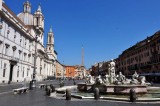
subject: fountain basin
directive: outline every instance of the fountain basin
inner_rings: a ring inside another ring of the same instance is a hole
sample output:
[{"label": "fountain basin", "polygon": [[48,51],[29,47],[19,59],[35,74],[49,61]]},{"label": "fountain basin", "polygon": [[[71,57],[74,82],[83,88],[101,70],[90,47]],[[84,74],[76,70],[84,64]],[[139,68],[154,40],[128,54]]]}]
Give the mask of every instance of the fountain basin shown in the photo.
[{"label": "fountain basin", "polygon": [[147,86],[145,85],[118,85],[114,86],[114,93],[117,94],[129,94],[131,89],[134,89],[136,93],[136,94],[147,93]]},{"label": "fountain basin", "polygon": [[81,83],[82,84],[77,84],[77,87],[79,91],[89,91],[94,92],[92,91],[96,88],[99,88],[99,91],[102,93],[117,94],[129,94],[131,89],[134,89],[137,94],[140,94],[147,93],[147,86],[145,85],[106,85],[102,84],[102,85],[89,84]]},{"label": "fountain basin", "polygon": [[80,91],[91,91],[92,89],[93,84],[80,83],[78,84],[77,85],[77,89]]}]

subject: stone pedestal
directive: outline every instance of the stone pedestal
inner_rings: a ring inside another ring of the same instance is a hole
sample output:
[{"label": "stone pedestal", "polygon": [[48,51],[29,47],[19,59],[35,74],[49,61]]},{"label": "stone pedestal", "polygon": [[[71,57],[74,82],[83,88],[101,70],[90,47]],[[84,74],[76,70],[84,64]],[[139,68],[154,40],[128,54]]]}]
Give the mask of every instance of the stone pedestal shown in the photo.
[{"label": "stone pedestal", "polygon": [[90,91],[92,88],[93,84],[89,84],[81,83],[82,84],[77,84],[77,87],[79,91]]}]

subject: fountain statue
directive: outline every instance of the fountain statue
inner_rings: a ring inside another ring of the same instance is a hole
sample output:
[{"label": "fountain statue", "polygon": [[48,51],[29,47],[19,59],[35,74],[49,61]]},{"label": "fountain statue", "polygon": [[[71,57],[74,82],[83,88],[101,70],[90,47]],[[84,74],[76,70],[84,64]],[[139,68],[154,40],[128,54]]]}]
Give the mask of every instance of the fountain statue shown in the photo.
[{"label": "fountain statue", "polygon": [[139,76],[136,71],[135,72],[132,76],[132,79],[130,83],[133,84],[138,84],[145,85],[146,83],[145,82],[146,80],[144,76]]},{"label": "fountain statue", "polygon": [[109,69],[110,82],[112,85],[115,81],[115,63],[112,58],[111,61],[108,65],[109,66],[108,71]]},{"label": "fountain statue", "polygon": [[90,84],[94,84],[96,82],[92,79],[94,78],[90,75],[89,76],[88,74],[86,83]]},{"label": "fountain statue", "polygon": [[103,81],[101,75],[99,75],[99,76],[95,78],[95,84],[98,85],[103,84]]},{"label": "fountain statue", "polygon": [[120,72],[119,73],[116,77],[116,79],[114,83],[117,85],[125,84],[125,80],[126,80],[125,76]]},{"label": "fountain statue", "polygon": [[136,71],[135,72],[132,76],[131,82],[129,83],[134,84],[138,84],[139,83],[138,78],[139,76]]},{"label": "fountain statue", "polygon": [[109,85],[110,84],[109,79],[109,75],[107,73],[102,80],[103,80],[103,83]]}]

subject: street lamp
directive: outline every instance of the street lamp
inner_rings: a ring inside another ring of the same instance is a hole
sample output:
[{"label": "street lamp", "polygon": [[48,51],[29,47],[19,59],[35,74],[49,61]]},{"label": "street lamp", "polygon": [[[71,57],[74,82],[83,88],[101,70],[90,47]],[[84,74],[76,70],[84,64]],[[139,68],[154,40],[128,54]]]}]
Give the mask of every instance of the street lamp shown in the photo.
[{"label": "street lamp", "polygon": [[64,71],[65,71],[64,60],[63,62],[63,81],[64,79]]},{"label": "street lamp", "polygon": [[34,60],[33,73],[33,77],[31,82],[30,83],[30,89],[32,89],[36,87],[36,83],[35,85],[36,81],[36,68],[38,67],[36,67],[37,53],[37,46],[38,38],[38,34],[40,34],[39,27],[36,27],[35,32],[36,32],[35,41],[35,53]]}]

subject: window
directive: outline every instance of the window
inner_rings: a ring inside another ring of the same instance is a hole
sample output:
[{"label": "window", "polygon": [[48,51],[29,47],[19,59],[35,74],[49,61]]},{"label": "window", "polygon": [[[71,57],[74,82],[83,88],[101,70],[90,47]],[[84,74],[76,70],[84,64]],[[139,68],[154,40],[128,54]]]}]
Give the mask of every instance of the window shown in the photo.
[{"label": "window", "polygon": [[17,72],[17,79],[19,76],[19,69]]},{"label": "window", "polygon": [[25,37],[24,39],[24,48],[26,48],[27,43],[27,39]]},{"label": "window", "polygon": [[10,28],[9,24],[8,26],[7,33],[7,38],[9,38]]},{"label": "window", "polygon": [[22,35],[20,35],[20,44],[21,46],[22,39]]},{"label": "window", "polygon": [[25,49],[27,44],[25,40]]},{"label": "window", "polygon": [[12,47],[13,53],[13,58],[15,54],[15,50],[18,48],[15,46]]},{"label": "window", "polygon": [[46,66],[46,64],[44,64],[44,69]]},{"label": "window", "polygon": [[31,50],[31,45],[29,45],[29,51],[31,51],[30,48]]},{"label": "window", "polygon": [[40,65],[42,65],[42,58],[40,58]]},{"label": "window", "polygon": [[53,37],[49,36],[49,43],[53,43],[51,41],[51,38]]},{"label": "window", "polygon": [[14,41],[15,43],[16,35],[16,31],[15,29],[14,36]]},{"label": "window", "polygon": [[17,79],[19,76],[19,65],[18,67],[17,74]]},{"label": "window", "polygon": [[8,50],[10,45],[6,44],[5,43],[6,48],[5,46],[5,55],[9,54],[8,53]]},{"label": "window", "polygon": [[26,55],[28,54],[24,53],[24,61],[26,61]]},{"label": "window", "polygon": [[29,70],[27,70],[27,75],[28,77]]},{"label": "window", "polygon": [[39,25],[38,20],[39,20],[37,16],[36,19],[37,23],[37,27]]},{"label": "window", "polygon": [[40,67],[40,74],[41,76],[42,68],[42,67]]},{"label": "window", "polygon": [[32,55],[32,64],[34,64],[34,55]]},{"label": "window", "polygon": [[28,62],[30,62],[30,60],[31,54],[28,54]]},{"label": "window", "polygon": [[4,63],[3,75],[3,77],[5,77],[6,69],[6,63]]},{"label": "window", "polygon": [[22,51],[20,49],[19,52],[19,59],[20,59]]},{"label": "window", "polygon": [[24,66],[23,69],[22,77],[24,77]]},{"label": "window", "polygon": [[22,77],[24,77],[24,69],[23,72]]},{"label": "window", "polygon": [[2,51],[2,47],[3,41],[0,40],[0,51]]},{"label": "window", "polygon": [[16,36],[15,34],[14,37],[14,41],[15,43]]}]

